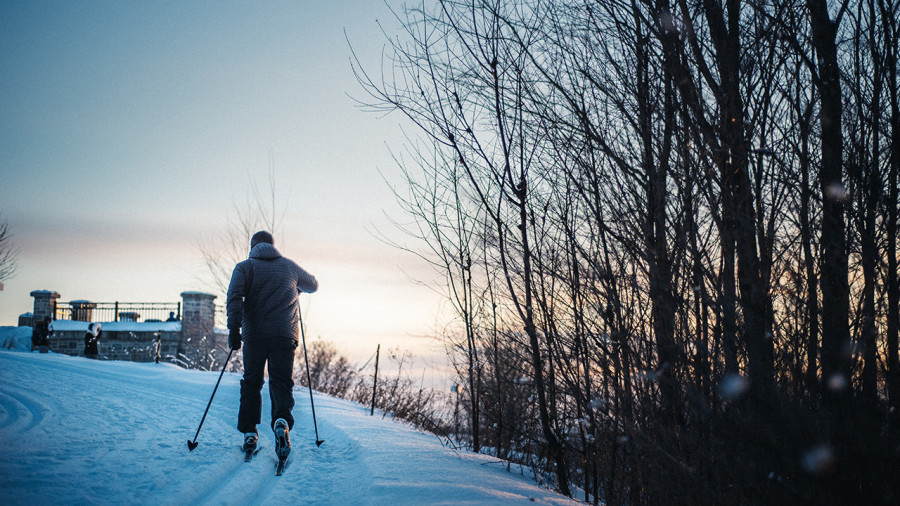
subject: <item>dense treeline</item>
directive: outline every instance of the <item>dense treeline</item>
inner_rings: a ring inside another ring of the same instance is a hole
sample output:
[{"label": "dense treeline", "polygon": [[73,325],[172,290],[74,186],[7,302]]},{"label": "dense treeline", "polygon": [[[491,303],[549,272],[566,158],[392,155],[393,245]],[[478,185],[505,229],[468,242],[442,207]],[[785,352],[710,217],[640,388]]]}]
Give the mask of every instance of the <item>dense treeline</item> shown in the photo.
[{"label": "dense treeline", "polygon": [[900,167],[900,109],[897,89],[900,4],[897,0],[589,0],[438,0],[397,14],[406,31],[391,39],[381,74],[355,67],[376,109],[403,112],[423,133],[399,160],[410,184],[397,194],[415,223],[407,230],[427,247],[418,252],[442,273],[455,316],[445,331],[462,386],[471,449],[529,461],[561,492],[608,504],[875,503],[898,501],[900,370],[898,363],[898,171]]}]

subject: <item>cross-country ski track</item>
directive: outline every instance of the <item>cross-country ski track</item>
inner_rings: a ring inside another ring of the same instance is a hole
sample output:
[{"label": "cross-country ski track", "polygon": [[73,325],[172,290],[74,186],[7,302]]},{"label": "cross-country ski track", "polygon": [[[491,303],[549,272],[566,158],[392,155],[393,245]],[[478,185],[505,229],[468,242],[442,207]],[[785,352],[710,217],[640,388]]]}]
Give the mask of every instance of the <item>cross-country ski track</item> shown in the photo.
[{"label": "cross-country ski track", "polygon": [[185,442],[193,438],[219,372],[192,371],[165,364],[100,361],[62,355],[0,351],[0,503],[7,505],[64,504],[375,504],[487,504],[510,503],[574,504],[578,503],[537,485],[514,466],[510,472],[495,458],[445,448],[437,438],[382,416],[370,416],[367,407],[315,393],[319,435],[326,443],[316,448],[307,390],[295,386],[295,426],[291,433],[292,451],[284,476],[273,476],[276,460],[268,413],[268,388],[263,388],[263,419],[260,428],[261,451],[247,464],[240,449],[241,435],[235,430],[240,376],[226,372],[198,438],[199,446],[190,453]]}]

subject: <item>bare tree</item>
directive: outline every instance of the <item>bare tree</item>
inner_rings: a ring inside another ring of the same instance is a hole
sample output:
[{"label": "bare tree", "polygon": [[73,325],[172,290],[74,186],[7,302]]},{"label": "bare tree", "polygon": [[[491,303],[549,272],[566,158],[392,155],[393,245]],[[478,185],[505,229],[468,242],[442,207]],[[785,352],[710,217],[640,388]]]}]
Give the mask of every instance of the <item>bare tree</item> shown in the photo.
[{"label": "bare tree", "polygon": [[846,193],[843,172],[843,134],[842,129],[843,107],[841,92],[842,81],[837,46],[838,28],[848,3],[844,2],[834,20],[829,12],[829,4],[824,0],[807,0],[813,45],[815,49],[816,59],[814,82],[821,98],[820,126],[822,151],[818,179],[823,200],[823,215],[821,235],[823,248],[822,287],[823,309],[822,346],[822,377],[828,380],[840,375],[846,378],[850,369],[841,358],[842,348],[846,345],[849,334],[849,306],[848,261],[845,215]]},{"label": "bare tree", "polygon": [[281,222],[286,208],[277,204],[278,191],[274,162],[270,153],[269,167],[267,177],[267,187],[261,188],[254,180],[250,180],[243,202],[233,201],[230,215],[223,225],[223,229],[218,235],[204,236],[195,242],[195,247],[202,257],[207,268],[206,282],[215,293],[223,296],[226,292],[234,266],[247,257],[250,237],[259,230],[267,230],[277,238],[281,227]]},{"label": "bare tree", "polygon": [[[401,111],[420,129],[430,147],[404,162],[404,170],[439,185],[411,183],[420,234],[447,275],[442,280],[464,325],[448,327],[469,393],[462,398],[476,428],[484,424],[484,445],[531,465],[536,477],[565,491],[569,481],[584,490],[586,501],[614,503],[813,502],[864,493],[873,503],[898,497],[883,473],[898,461],[881,441],[893,420],[885,395],[897,399],[897,185],[896,0],[776,0],[758,3],[741,0],[590,0],[436,0],[403,12],[405,33],[393,39],[381,81],[357,69],[378,110]],[[760,478],[760,468],[789,477],[790,488]]]},{"label": "bare tree", "polygon": [[548,387],[553,373],[545,360],[547,351],[536,326],[535,293],[532,239],[534,220],[530,218],[530,202],[540,142],[524,124],[529,80],[525,53],[506,31],[509,27],[502,22],[502,13],[491,8],[502,6],[479,2],[475,4],[447,0],[438,2],[432,12],[424,9],[409,9],[403,21],[409,40],[392,44],[393,60],[400,71],[378,82],[357,65],[358,80],[376,101],[375,108],[402,111],[437,146],[457,160],[472,201],[486,213],[493,228],[491,232],[492,250],[497,254],[506,284],[506,296],[527,337],[542,436],[556,468],[556,486],[566,495],[570,494],[566,447],[555,427]]},{"label": "bare tree", "polygon": [[[477,232],[483,217],[479,208],[465,201],[461,168],[453,157],[447,157],[437,145],[426,154],[422,148],[412,153],[416,163],[415,175],[403,165],[402,159],[397,159],[407,184],[405,194],[395,190],[395,197],[406,215],[413,217],[415,222],[407,225],[395,221],[393,225],[420,244],[426,245],[425,250],[405,246],[385,238],[385,242],[414,254],[432,266],[443,280],[441,292],[451,305],[455,317],[444,334],[450,359],[466,388],[468,400],[465,404],[470,414],[469,430],[472,438],[472,451],[481,452],[481,380],[483,371],[480,350],[482,343],[479,334],[480,295],[476,291],[474,276],[478,263]],[[458,333],[456,323],[462,323],[462,331]]]},{"label": "bare tree", "polygon": [[886,85],[888,90],[890,137],[889,172],[887,180],[888,193],[885,205],[887,209],[885,224],[887,239],[886,249],[887,265],[887,311],[886,336],[887,344],[888,382],[890,401],[893,406],[900,404],[900,359],[898,349],[900,345],[900,271],[898,271],[898,257],[900,251],[897,238],[898,222],[898,209],[900,202],[898,191],[900,184],[900,87],[897,82],[900,71],[900,23],[897,18],[900,13],[900,3],[895,0],[879,0],[878,6],[883,28]]},{"label": "bare tree", "polygon": [[12,235],[8,223],[5,219],[0,222],[0,282],[10,279],[16,275],[18,268],[18,256],[19,252],[12,240]]}]

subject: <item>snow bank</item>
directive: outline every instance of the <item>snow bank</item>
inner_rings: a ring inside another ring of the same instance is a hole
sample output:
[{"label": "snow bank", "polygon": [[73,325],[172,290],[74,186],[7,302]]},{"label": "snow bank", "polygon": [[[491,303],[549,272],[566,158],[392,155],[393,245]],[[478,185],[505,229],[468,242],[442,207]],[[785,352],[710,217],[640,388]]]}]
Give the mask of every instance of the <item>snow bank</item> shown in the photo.
[{"label": "snow bank", "polygon": [[23,326],[21,327],[1,326],[0,329],[0,349],[29,352],[31,348],[32,327]]}]

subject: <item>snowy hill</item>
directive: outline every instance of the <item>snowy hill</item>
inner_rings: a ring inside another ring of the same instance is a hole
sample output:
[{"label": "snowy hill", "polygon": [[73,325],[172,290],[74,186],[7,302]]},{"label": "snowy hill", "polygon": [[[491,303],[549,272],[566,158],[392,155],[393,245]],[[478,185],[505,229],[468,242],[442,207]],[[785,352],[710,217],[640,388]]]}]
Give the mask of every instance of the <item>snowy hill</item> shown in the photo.
[{"label": "snowy hill", "polygon": [[[184,370],[171,365],[99,361],[61,355],[0,351],[0,504],[14,504],[462,504],[525,503],[572,504],[576,502],[539,487],[516,472],[506,472],[505,465],[490,457],[453,451],[442,446],[436,438],[385,418],[368,416],[367,408],[317,394],[316,409],[322,446],[316,448],[307,390],[296,387],[295,428],[291,435],[293,450],[285,476],[274,477],[275,459],[271,434],[261,431],[262,450],[250,464],[244,463],[236,423],[240,377],[226,373],[200,434],[198,448],[189,453],[185,442],[193,437],[219,373]],[[263,425],[268,424],[268,394],[264,391]]]}]

